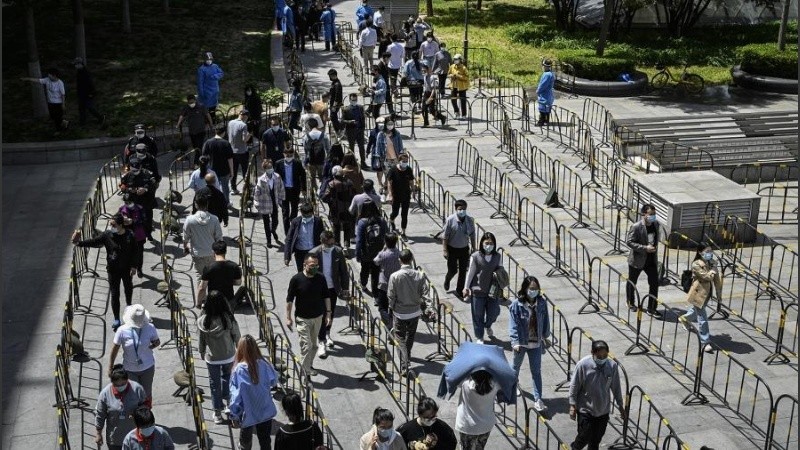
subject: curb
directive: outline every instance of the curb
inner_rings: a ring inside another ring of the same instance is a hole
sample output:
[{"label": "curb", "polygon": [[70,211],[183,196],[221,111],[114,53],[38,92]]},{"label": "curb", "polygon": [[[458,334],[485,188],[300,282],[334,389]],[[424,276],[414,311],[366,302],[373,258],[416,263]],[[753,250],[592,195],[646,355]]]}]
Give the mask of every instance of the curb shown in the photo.
[{"label": "curb", "polygon": [[606,97],[624,97],[637,96],[645,93],[649,85],[647,75],[641,72],[634,72],[634,81],[630,82],[620,81],[598,81],[574,77],[574,83],[569,83],[567,78],[557,76],[555,86],[557,90],[580,95]]},{"label": "curb", "polygon": [[792,94],[797,95],[800,86],[797,80],[750,74],[744,71],[738,65],[731,68],[731,73],[734,83],[742,88],[765,92]]}]

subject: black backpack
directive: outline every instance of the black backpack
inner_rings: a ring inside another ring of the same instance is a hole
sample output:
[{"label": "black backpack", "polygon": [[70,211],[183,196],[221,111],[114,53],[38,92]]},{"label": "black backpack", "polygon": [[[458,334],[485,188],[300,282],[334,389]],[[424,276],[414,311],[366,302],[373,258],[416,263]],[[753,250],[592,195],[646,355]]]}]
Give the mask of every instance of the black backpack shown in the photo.
[{"label": "black backpack", "polygon": [[324,135],[320,135],[319,139],[313,139],[309,138],[305,146],[305,151],[309,158],[309,164],[316,165],[320,165],[324,164],[326,156],[325,152],[324,143]]},{"label": "black backpack", "polygon": [[371,221],[371,220],[367,222],[364,232],[366,245],[366,255],[371,261],[383,249],[384,243],[384,231],[380,220]]},{"label": "black backpack", "polygon": [[682,273],[680,282],[682,287],[683,291],[688,293],[691,288],[693,280],[692,275],[692,270],[684,270]]}]

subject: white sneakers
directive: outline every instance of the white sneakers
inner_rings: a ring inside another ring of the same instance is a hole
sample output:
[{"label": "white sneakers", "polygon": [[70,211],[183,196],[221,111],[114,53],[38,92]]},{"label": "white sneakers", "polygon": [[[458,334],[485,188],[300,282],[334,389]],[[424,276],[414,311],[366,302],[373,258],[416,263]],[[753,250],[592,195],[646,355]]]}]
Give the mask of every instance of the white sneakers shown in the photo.
[{"label": "white sneakers", "polygon": [[484,344],[484,343],[483,339],[476,339],[475,343],[480,344]]},{"label": "white sneakers", "polygon": [[547,408],[540,399],[535,401],[534,400],[533,407],[537,412],[541,412],[547,409]]},{"label": "white sneakers", "polygon": [[220,411],[219,410],[215,410],[213,414],[213,420],[215,424],[219,425],[224,423],[224,419]]},{"label": "white sneakers", "polygon": [[707,353],[712,353],[714,352],[714,348],[710,345],[712,344],[706,344],[703,348],[703,350]]},{"label": "white sneakers", "polygon": [[322,359],[327,358],[327,354],[325,342],[320,341],[318,347],[317,354],[316,352],[317,357],[322,358]]},{"label": "white sneakers", "polygon": [[494,337],[494,333],[492,328],[490,327],[486,327],[485,330],[487,337],[492,338]]},{"label": "white sneakers", "polygon": [[330,336],[328,336],[326,340],[326,344],[329,349],[333,349],[335,344],[334,343],[334,342]]}]

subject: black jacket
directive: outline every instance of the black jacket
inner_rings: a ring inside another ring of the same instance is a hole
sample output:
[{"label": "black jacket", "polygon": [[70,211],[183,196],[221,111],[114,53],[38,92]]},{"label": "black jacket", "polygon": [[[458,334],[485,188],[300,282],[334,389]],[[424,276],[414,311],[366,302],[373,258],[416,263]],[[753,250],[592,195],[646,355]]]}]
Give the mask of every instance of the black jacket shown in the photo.
[{"label": "black jacket", "polygon": [[77,70],[76,78],[77,84],[77,95],[80,100],[87,100],[91,98],[95,95],[95,87],[91,75],[85,67]]},{"label": "black jacket", "polygon": [[98,236],[78,242],[76,245],[80,247],[90,247],[95,248],[104,247],[106,251],[107,269],[108,272],[121,272],[128,271],[132,268],[137,268],[139,263],[138,258],[137,244],[134,235],[130,230],[126,230],[124,234],[119,234],[114,231],[108,230]]},{"label": "black jacket", "polygon": [[[141,169],[137,175],[130,171],[124,174],[121,179],[120,189],[122,193],[130,193],[134,203],[145,206],[155,201],[155,193],[157,188],[158,182],[154,175],[146,169]],[[137,194],[136,190],[141,187],[147,189],[147,192],[142,195]]]},{"label": "black jacket", "polygon": [[[290,226],[286,236],[284,247],[284,260],[290,260],[291,257],[295,250],[295,246],[297,242],[299,229],[303,217],[294,217],[290,223]],[[320,235],[324,229],[323,220],[314,215],[313,220],[312,243],[314,247],[321,245]]]},{"label": "black jacket", "polygon": [[[342,123],[344,123],[346,128],[352,129],[363,130],[365,129],[365,114],[364,107],[361,105],[351,106],[353,105],[348,105],[342,109]],[[354,113],[355,110],[358,110],[360,114],[358,119],[356,119],[356,115]],[[350,121],[356,121],[352,123]]]},{"label": "black jacket", "polygon": [[[292,162],[292,189],[298,189],[302,192],[306,192],[306,172],[299,160],[293,159]],[[280,175],[285,185],[287,180],[286,173],[286,159],[281,159],[274,164],[275,171]]]},{"label": "black jacket", "polygon": [[[226,199],[224,195],[220,190],[213,186],[208,185],[196,191],[195,198],[201,196],[205,196],[209,199],[208,206],[208,212],[216,216],[223,225],[228,226],[229,216]],[[196,213],[196,208],[193,206],[192,214]]]},{"label": "black jacket", "polygon": [[329,105],[332,108],[336,109],[341,107],[343,102],[343,88],[340,80],[338,79],[331,81],[331,87],[329,91],[330,96]]},{"label": "black jacket", "polygon": [[[335,291],[338,293],[349,290],[349,279],[347,265],[347,261],[341,247],[334,246],[332,250],[331,260],[332,262],[332,271],[331,273]],[[324,275],[323,258],[323,247],[319,245],[310,250],[308,255],[313,255],[317,257],[319,264],[319,273]]]}]

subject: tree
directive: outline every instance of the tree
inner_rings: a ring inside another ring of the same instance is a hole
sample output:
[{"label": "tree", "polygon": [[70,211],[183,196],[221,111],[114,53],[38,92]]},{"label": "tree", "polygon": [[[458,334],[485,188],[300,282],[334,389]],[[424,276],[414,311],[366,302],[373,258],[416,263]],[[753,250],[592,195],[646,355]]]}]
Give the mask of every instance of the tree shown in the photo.
[{"label": "tree", "polygon": [[[780,51],[784,51],[786,45],[785,41],[789,15],[790,9],[790,0],[783,0],[783,6],[782,10],[779,30],[778,43],[778,48]],[[798,7],[800,10],[800,2],[798,2]]]},{"label": "tree", "polygon": [[574,31],[576,23],[575,17],[576,17],[579,0],[552,0],[556,16],[556,25],[558,29],[568,31]]},{"label": "tree", "polygon": [[122,9],[123,9],[122,13],[123,31],[128,34],[131,33],[131,27],[130,4],[130,0],[122,0]]},{"label": "tree", "polygon": [[607,37],[614,13],[615,6],[618,1],[614,0],[603,0],[603,7],[604,13],[596,49],[596,56],[601,57],[603,56]]},{"label": "tree", "polygon": [[434,12],[433,7],[433,0],[426,0],[426,14],[428,17],[433,16]]},{"label": "tree", "polygon": [[[33,1],[26,1],[21,6],[25,8],[26,22],[26,37],[28,53],[28,76],[32,78],[42,78],[35,28],[35,17]],[[47,117],[48,113],[44,89],[39,83],[31,85],[32,100],[33,112],[35,117]]]},{"label": "tree", "polygon": [[84,17],[82,6],[82,0],[72,0],[73,14],[73,19],[75,38],[75,56],[82,58],[85,64],[87,62]]}]

